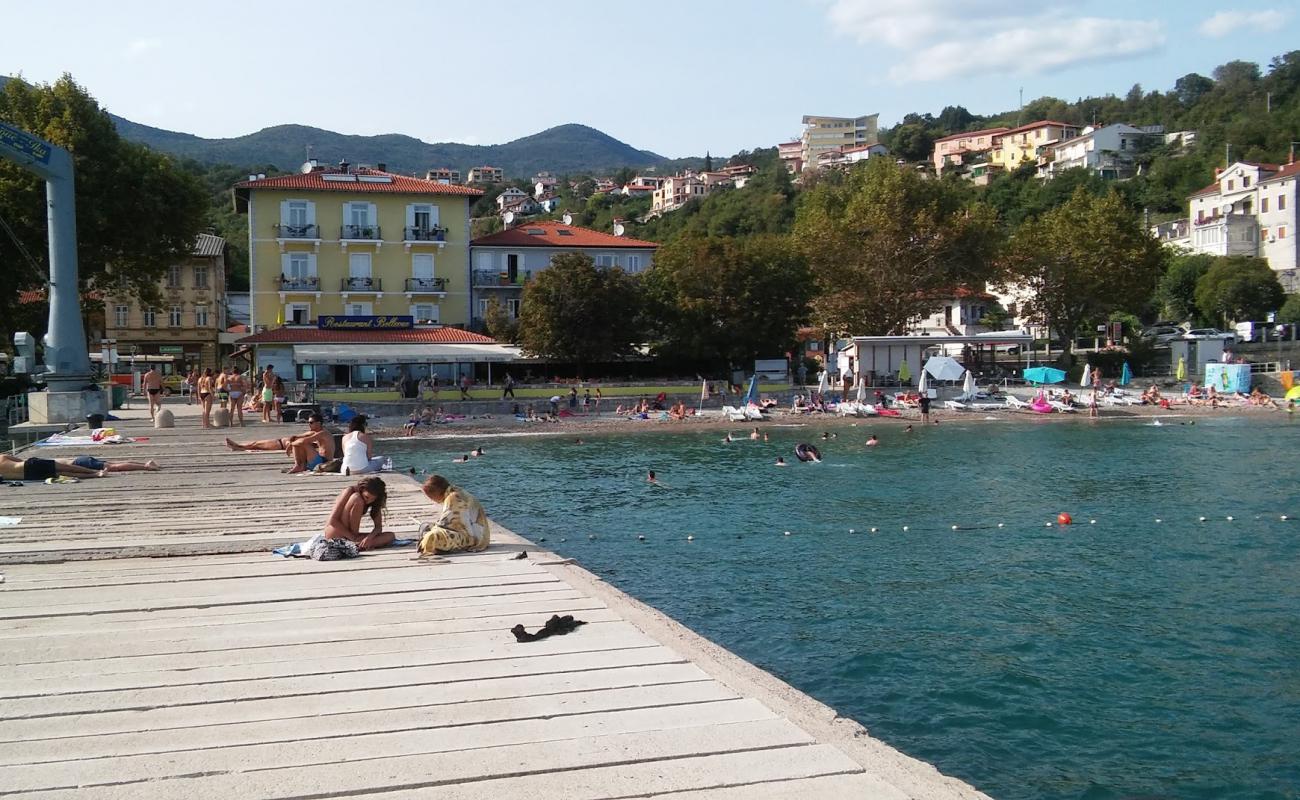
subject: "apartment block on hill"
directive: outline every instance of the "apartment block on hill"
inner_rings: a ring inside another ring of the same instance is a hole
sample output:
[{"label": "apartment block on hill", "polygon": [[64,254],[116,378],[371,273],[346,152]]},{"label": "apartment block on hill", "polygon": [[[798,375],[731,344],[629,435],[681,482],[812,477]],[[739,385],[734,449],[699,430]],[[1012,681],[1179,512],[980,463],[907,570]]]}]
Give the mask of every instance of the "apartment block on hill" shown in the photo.
[{"label": "apartment block on hill", "polygon": [[451,185],[459,185],[462,183],[461,172],[455,169],[444,167],[428,170],[426,174],[426,179],[434,182]]},{"label": "apartment block on hill", "polygon": [[992,166],[1007,170],[1014,170],[1025,164],[1038,164],[1040,150],[1080,135],[1081,127],[1066,123],[1048,120],[1044,120],[1014,128],[997,135],[989,160]]},{"label": "apartment block on hill", "polygon": [[697,198],[702,198],[708,194],[709,188],[703,180],[691,173],[681,175],[666,177],[659,187],[653,191],[651,212],[659,214],[665,213],[678,209],[691,200]]},{"label": "apartment block on hill", "polygon": [[468,172],[465,183],[470,184],[475,184],[500,183],[505,180],[503,168],[488,166],[479,166],[471,168]]},{"label": "apartment block on hill", "polygon": [[935,173],[940,175],[946,169],[952,167],[969,167],[972,163],[987,161],[988,155],[998,144],[998,137],[1010,129],[1003,127],[996,127],[987,129],[955,134],[935,140],[932,157]]},{"label": "apartment block on hill", "polygon": [[1078,136],[1039,149],[1040,176],[1052,178],[1069,169],[1082,168],[1108,179],[1124,179],[1135,175],[1135,161],[1141,147],[1149,137],[1164,135],[1162,130],[1148,130],[1121,123],[1096,128],[1084,127]]},{"label": "apartment block on hill", "polygon": [[389,173],[381,164],[375,169],[344,164],[324,168],[310,161],[299,174],[268,178],[255,176],[234,186],[235,211],[247,214],[249,230],[250,320],[254,333],[284,325],[313,325],[324,316],[363,317],[393,315],[440,324],[468,324],[470,314],[469,269],[469,207],[483,193],[477,189]]},{"label": "apartment block on hill", "polygon": [[847,147],[874,144],[878,141],[878,113],[853,118],[810,115],[802,116],[804,130],[800,138],[801,146],[801,170],[818,163],[817,158],[824,152],[840,152]]}]

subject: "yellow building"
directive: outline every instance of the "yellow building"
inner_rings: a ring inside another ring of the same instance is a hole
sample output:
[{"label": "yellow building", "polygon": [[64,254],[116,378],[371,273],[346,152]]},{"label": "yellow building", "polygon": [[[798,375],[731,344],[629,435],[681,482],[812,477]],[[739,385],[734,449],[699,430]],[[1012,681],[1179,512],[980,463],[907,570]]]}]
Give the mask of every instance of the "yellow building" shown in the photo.
[{"label": "yellow building", "polygon": [[464,325],[470,321],[469,260],[469,207],[482,193],[476,189],[388,173],[382,167],[321,167],[310,161],[300,174],[252,179],[236,184],[233,191],[236,212],[248,214],[249,245],[250,323],[253,333],[285,325],[315,325],[322,317],[410,316],[416,324]]},{"label": "yellow building", "polygon": [[996,137],[994,146],[989,157],[990,165],[1012,171],[1026,163],[1036,164],[1041,150],[1046,147],[1077,136],[1080,132],[1080,126],[1049,120],[1043,120],[1008,130]]}]

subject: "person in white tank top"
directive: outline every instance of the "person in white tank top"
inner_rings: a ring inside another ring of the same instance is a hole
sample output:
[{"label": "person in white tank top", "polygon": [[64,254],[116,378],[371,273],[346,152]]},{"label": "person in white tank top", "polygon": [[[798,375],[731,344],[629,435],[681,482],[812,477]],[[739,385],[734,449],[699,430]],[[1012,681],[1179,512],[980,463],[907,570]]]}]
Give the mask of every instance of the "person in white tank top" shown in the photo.
[{"label": "person in white tank top", "polygon": [[367,418],[363,415],[357,415],[349,424],[349,432],[342,438],[342,463],[340,469],[346,474],[356,475],[380,471],[385,459],[371,456],[373,448],[373,439],[366,431]]}]

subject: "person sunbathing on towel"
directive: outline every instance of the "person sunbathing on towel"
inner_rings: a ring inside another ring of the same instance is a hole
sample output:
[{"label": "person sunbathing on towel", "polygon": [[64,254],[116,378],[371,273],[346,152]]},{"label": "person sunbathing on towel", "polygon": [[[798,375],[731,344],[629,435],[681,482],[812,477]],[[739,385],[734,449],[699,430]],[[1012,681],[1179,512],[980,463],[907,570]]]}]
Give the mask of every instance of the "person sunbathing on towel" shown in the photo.
[{"label": "person sunbathing on towel", "polygon": [[[322,534],[328,539],[344,539],[354,542],[359,550],[365,551],[385,547],[396,539],[392,531],[383,531],[383,513],[386,503],[386,485],[382,479],[372,476],[342,490],[336,499]],[[370,534],[361,534],[362,516],[369,514],[374,527]]]},{"label": "person sunbathing on towel", "polygon": [[460,488],[452,485],[445,477],[435,474],[426,479],[422,487],[424,494],[433,502],[440,505],[440,509],[434,521],[421,524],[419,550],[422,555],[464,551],[480,551],[488,547],[490,539],[490,523],[482,506],[472,495]]}]

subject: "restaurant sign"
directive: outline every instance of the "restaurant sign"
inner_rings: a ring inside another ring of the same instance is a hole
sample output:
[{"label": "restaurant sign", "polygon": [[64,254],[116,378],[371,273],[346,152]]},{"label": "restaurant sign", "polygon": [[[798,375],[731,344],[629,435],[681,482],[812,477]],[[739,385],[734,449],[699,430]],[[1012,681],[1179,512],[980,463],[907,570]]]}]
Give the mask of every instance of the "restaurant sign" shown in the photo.
[{"label": "restaurant sign", "polygon": [[317,319],[319,329],[332,330],[389,330],[410,329],[414,327],[414,317],[407,315],[354,316],[344,315],[320,315]]}]

